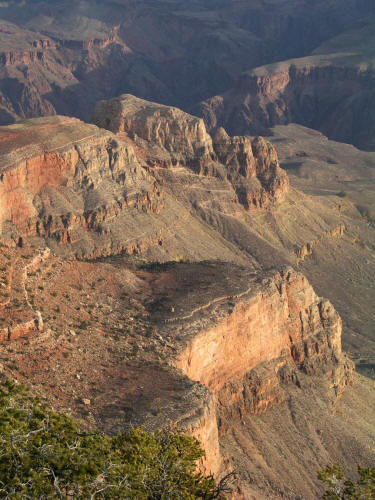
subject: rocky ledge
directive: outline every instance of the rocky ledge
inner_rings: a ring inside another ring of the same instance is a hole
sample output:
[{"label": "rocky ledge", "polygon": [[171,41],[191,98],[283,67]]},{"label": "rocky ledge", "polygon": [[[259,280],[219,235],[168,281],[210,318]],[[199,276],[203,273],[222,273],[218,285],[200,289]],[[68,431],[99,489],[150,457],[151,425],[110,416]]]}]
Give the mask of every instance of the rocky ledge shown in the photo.
[{"label": "rocky ledge", "polygon": [[[163,320],[166,326],[159,326],[163,336],[180,336],[182,340],[173,364],[192,380],[197,381],[207,387],[215,397],[217,426],[220,435],[225,435],[233,426],[235,421],[241,422],[245,415],[262,413],[275,404],[288,400],[288,384],[300,386],[300,379],[305,375],[329,381],[330,397],[333,403],[346,386],[352,382],[354,364],[341,352],[341,319],[329,301],[318,297],[305,277],[291,268],[271,272],[266,276],[249,275],[242,269],[243,277],[238,279],[239,269],[225,270],[225,285],[218,297],[220,284],[216,286],[214,296],[207,292],[205,299],[194,297],[194,291],[198,296],[199,288],[191,290],[172,307],[175,312]],[[207,459],[210,460],[210,450],[216,450],[216,445],[206,441]]]}]

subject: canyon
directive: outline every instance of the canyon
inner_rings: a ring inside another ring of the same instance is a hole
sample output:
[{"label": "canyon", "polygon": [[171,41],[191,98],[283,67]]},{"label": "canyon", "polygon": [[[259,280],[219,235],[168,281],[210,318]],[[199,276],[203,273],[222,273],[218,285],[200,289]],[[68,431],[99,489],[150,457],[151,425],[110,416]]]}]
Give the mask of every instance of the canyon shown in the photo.
[{"label": "canyon", "polygon": [[[132,425],[144,425],[148,430],[174,425],[198,438],[207,452],[199,468],[219,478],[233,470],[237,473],[232,498],[316,498],[321,492],[315,472],[329,461],[338,461],[349,471],[356,460],[366,464],[373,460],[373,408],[371,369],[374,349],[371,276],[375,269],[374,230],[371,221],[372,192],[357,194],[360,185],[371,185],[373,154],[327,140],[322,134],[294,125],[275,127],[271,142],[261,137],[231,136],[221,127],[211,138],[202,119],[170,107],[125,94],[96,104],[89,125],[75,118],[57,116],[32,119],[1,127],[1,290],[1,374],[32,385],[32,391],[56,409],[68,413],[84,427],[93,427],[112,434]],[[329,175],[332,179],[330,195],[321,195]],[[360,309],[347,309],[347,292]],[[310,279],[321,295],[333,301],[319,297],[310,284]],[[342,352],[342,341],[352,359]],[[284,473],[287,462],[294,466]],[[331,156],[343,160],[333,164]]]},{"label": "canyon", "polygon": [[143,426],[148,430],[179,429],[198,438],[206,453],[197,468],[218,478],[235,473],[228,498],[248,500],[270,499],[314,500],[324,493],[316,472],[329,463],[339,463],[350,478],[356,465],[373,466],[375,455],[375,310],[375,228],[374,77],[375,9],[372,0],[255,0],[191,0],[112,0],[108,3],[95,0],[7,0],[0,5],[0,377],[27,384],[31,392],[54,409],[70,415],[81,427],[114,435],[132,426]]},{"label": "canyon", "polygon": [[[96,0],[74,2],[70,0],[58,1],[8,0],[0,5],[0,124],[7,124],[20,119],[56,114],[74,116],[87,121],[94,105],[98,100],[112,98],[126,92],[147,99],[188,109],[203,100],[227,91],[234,85],[241,73],[263,65],[308,55],[322,43],[374,15],[374,6],[370,0],[335,0],[329,3],[317,0],[307,6],[304,0],[266,2],[258,0],[250,4],[244,0],[211,2],[197,0],[186,5],[184,0],[135,2],[131,0],[116,0],[104,3]],[[260,129],[255,133],[264,134]]]}]

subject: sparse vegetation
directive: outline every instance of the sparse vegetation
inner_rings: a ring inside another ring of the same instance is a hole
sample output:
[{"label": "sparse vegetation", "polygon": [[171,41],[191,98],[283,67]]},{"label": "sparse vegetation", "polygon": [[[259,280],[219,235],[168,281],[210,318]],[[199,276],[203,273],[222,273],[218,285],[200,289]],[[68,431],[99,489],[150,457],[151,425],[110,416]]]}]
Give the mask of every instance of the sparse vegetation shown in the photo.
[{"label": "sparse vegetation", "polygon": [[318,472],[318,479],[328,486],[328,488],[324,494],[322,499],[329,500],[370,500],[375,499],[375,467],[369,468],[358,466],[357,470],[358,474],[358,478],[356,481],[346,478],[341,468],[336,465],[330,465]]},{"label": "sparse vegetation", "polygon": [[150,272],[164,272],[172,268],[178,264],[187,264],[191,262],[188,260],[184,260],[180,260],[164,262],[156,262],[144,263],[140,265],[139,264],[139,269]]}]

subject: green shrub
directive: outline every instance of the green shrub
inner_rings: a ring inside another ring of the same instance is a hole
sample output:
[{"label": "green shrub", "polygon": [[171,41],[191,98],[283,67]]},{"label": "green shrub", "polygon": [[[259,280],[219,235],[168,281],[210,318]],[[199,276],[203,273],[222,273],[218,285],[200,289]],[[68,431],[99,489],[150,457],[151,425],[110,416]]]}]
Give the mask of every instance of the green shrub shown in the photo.
[{"label": "green shrub", "polygon": [[97,432],[83,432],[69,417],[56,413],[35,399],[30,398],[24,388],[8,381],[0,385],[0,497],[15,499],[31,498],[46,499],[62,498],[85,499],[137,499],[141,500],[182,499],[188,500],[221,498],[221,484],[216,487],[214,479],[196,472],[196,463],[204,454],[197,440],[177,432],[159,431],[150,434],[139,427],[112,438]]},{"label": "green shrub", "polygon": [[358,478],[355,482],[345,477],[340,466],[335,465],[330,465],[318,472],[318,479],[328,486],[328,488],[324,494],[322,499],[329,500],[370,500],[375,499],[375,467],[369,468],[358,466],[357,468]]}]

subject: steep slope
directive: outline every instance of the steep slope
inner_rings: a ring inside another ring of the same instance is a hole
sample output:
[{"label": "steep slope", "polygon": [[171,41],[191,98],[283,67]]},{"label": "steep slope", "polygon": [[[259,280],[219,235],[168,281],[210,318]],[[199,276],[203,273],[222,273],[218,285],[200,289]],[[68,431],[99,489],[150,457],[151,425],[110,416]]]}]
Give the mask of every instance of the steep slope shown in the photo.
[{"label": "steep slope", "polygon": [[234,84],[238,75],[249,68],[308,54],[321,42],[338,34],[357,20],[375,13],[372,0],[336,0],[329,2],[318,0],[308,3],[304,0],[266,2],[259,0],[250,3],[244,0],[212,2],[196,0],[187,4],[184,0],[162,1],[148,1],[116,0],[109,2],[95,0],[83,1],[9,0],[0,4],[0,124],[6,124],[18,119],[55,114],[68,114],[87,120],[94,103],[100,99],[107,99],[125,92],[130,92],[144,98],[185,107],[228,89]]},{"label": "steep slope", "polygon": [[326,42],[304,58],[287,60],[256,68],[241,75],[233,89],[222,95],[211,98],[194,108],[193,112],[204,118],[209,130],[221,125],[231,133],[262,134],[269,135],[271,126],[293,122],[298,123],[321,131],[329,137],[338,141],[351,143],[366,150],[373,150],[375,146],[373,112],[375,100],[373,89],[374,88],[375,24],[371,19]]},{"label": "steep slope", "polygon": [[[375,273],[374,249],[375,245],[374,210],[375,203],[374,190],[375,166],[375,154],[361,151],[352,146],[327,140],[321,133],[296,125],[274,127],[272,141],[277,150],[282,165],[287,171],[293,186],[318,201],[317,208],[322,211],[328,211],[333,205],[341,215],[341,222],[345,228],[341,237],[339,232],[332,239],[328,235],[321,239],[317,238],[305,241],[305,245],[298,244],[297,250],[302,254],[298,265],[309,278],[320,294],[329,296],[344,320],[344,346],[358,361],[358,369],[370,376],[374,377],[374,363],[375,359],[374,342],[374,314],[373,305],[375,298],[373,284]],[[282,238],[289,238],[284,229]]]}]

